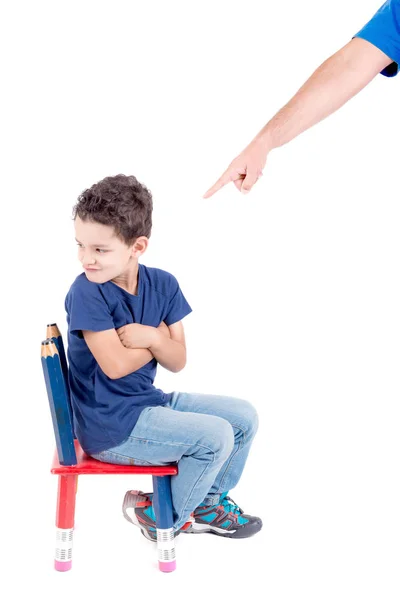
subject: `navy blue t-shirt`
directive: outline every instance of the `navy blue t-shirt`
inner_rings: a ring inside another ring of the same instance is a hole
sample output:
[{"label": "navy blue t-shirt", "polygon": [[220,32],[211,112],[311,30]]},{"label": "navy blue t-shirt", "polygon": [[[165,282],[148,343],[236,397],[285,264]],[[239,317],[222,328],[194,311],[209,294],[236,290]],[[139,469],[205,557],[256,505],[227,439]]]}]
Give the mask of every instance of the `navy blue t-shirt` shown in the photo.
[{"label": "navy blue t-shirt", "polygon": [[69,378],[75,433],[83,449],[89,454],[100,452],[122,443],[132,431],[143,408],[167,404],[171,396],[154,387],[153,383],[156,374],[157,362],[154,358],[138,370],[119,379],[111,379],[103,372],[90,351],[83,337],[82,330],[97,331],[116,329],[130,323],[135,323],[158,327],[163,320],[168,326],[179,321],[192,311],[174,276],[164,271],[139,264],[137,295],[133,295],[110,281],[102,284],[91,283],[83,273],[77,277],[66,296],[65,307],[67,313]]},{"label": "navy blue t-shirt", "polygon": [[354,37],[359,37],[368,41],[378,48],[394,61],[380,73],[390,78],[399,72],[400,57],[400,0],[387,0],[381,7],[373,17]]}]

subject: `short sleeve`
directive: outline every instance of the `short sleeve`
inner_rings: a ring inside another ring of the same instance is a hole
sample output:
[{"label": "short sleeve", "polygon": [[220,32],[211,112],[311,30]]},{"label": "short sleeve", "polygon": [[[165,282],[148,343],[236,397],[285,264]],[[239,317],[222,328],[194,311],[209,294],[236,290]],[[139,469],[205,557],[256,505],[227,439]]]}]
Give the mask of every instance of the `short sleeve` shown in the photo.
[{"label": "short sleeve", "polygon": [[387,0],[381,7],[373,17],[354,37],[359,37],[371,43],[378,48],[391,59],[393,62],[381,72],[384,76],[393,77],[398,73],[400,61],[400,0]]},{"label": "short sleeve", "polygon": [[192,312],[191,308],[183,294],[175,277],[170,274],[169,297],[169,301],[167,309],[167,313],[163,320],[168,326],[169,326],[179,321]]},{"label": "short sleeve", "polygon": [[65,304],[68,326],[70,333],[79,333],[83,330],[96,331],[108,330],[114,328],[114,324],[110,309],[97,284],[89,282],[84,275],[85,280],[78,278],[72,286],[66,297]]}]

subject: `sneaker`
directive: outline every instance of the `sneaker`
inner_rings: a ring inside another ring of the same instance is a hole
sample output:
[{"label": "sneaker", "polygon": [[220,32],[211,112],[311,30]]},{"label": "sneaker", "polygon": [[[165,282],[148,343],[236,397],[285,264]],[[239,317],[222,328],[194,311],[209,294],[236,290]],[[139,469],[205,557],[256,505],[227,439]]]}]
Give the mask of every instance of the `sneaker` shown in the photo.
[{"label": "sneaker", "polygon": [[[152,503],[153,494],[149,493],[147,494],[136,490],[126,491],[123,503],[122,511],[125,519],[139,527],[143,535],[149,540],[155,542],[157,541],[157,536],[156,521]],[[192,515],[179,531],[175,532],[175,538],[182,531],[190,528],[194,520]]]},{"label": "sneaker", "polygon": [[202,504],[197,507],[194,512],[194,523],[184,532],[189,533],[212,533],[219,536],[235,538],[248,538],[262,529],[262,522],[260,518],[251,516],[243,513],[243,511],[225,492],[220,497],[219,505],[208,505]]},{"label": "sneaker", "polygon": [[141,491],[134,490],[130,491],[127,491],[124,498],[122,510],[125,518],[130,522],[139,527],[143,535],[149,540],[155,542],[157,541],[157,536],[155,516],[152,504],[152,498],[153,494],[145,494]]}]

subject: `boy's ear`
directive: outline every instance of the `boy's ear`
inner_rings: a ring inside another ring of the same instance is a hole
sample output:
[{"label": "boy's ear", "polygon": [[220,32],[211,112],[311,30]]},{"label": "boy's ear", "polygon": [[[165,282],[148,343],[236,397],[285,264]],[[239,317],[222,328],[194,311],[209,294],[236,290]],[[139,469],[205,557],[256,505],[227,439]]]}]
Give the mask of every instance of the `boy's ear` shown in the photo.
[{"label": "boy's ear", "polygon": [[135,258],[139,258],[146,250],[148,246],[149,242],[149,239],[145,236],[141,236],[137,238],[132,247],[131,253]]}]

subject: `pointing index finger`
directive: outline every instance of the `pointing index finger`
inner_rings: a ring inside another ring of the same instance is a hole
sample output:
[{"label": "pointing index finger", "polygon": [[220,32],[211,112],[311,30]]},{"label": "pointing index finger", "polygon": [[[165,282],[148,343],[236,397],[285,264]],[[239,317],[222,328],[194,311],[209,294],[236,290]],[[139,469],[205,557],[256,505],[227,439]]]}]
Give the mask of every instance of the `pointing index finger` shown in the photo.
[{"label": "pointing index finger", "polygon": [[203,196],[204,200],[210,197],[218,191],[227,184],[232,181],[231,171],[228,168],[223,174],[216,182]]}]

